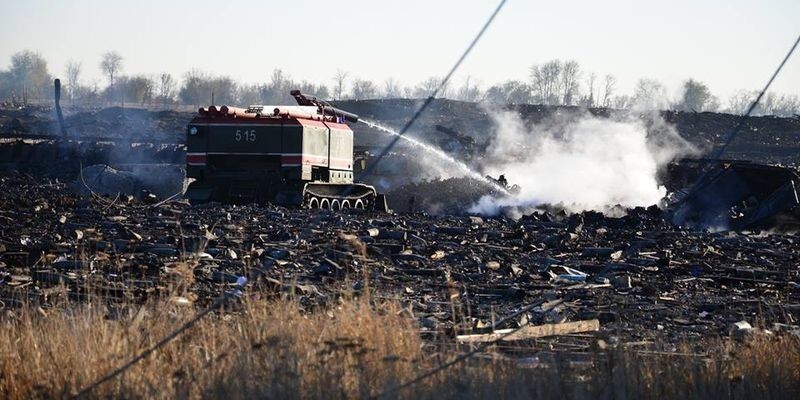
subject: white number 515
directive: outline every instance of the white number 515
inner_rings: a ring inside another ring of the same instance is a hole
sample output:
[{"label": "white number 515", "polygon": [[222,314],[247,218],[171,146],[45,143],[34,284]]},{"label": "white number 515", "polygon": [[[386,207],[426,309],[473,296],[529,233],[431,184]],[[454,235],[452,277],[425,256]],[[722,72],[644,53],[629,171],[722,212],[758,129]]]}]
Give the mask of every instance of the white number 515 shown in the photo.
[{"label": "white number 515", "polygon": [[235,133],[235,140],[238,142],[244,141],[245,142],[254,142],[256,141],[256,137],[255,130],[239,130],[237,129]]}]

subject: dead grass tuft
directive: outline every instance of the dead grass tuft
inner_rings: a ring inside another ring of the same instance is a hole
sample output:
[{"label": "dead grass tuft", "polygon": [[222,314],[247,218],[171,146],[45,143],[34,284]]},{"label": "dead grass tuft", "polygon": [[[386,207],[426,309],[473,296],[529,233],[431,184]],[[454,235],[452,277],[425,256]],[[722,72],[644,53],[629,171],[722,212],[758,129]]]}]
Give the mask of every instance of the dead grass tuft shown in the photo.
[{"label": "dead grass tuft", "polygon": [[[395,303],[372,304],[365,300],[348,300],[326,309],[304,314],[292,301],[250,301],[238,312],[208,316],[185,334],[94,393],[92,397],[150,398],[367,398],[454,357],[453,351],[430,351],[437,346],[423,344],[414,321]],[[590,355],[589,364],[576,365],[565,358],[533,368],[502,357],[479,357],[454,367],[406,391],[387,397],[398,398],[622,398],[797,398],[800,387],[800,341],[797,337],[756,338],[743,344],[725,341],[707,345],[707,356],[641,354],[619,348]],[[34,310],[7,311],[0,326],[0,397],[10,399],[67,397],[129,359],[192,316],[193,308],[169,302],[127,308],[113,320],[107,318],[107,310],[93,306],[41,313]]]}]

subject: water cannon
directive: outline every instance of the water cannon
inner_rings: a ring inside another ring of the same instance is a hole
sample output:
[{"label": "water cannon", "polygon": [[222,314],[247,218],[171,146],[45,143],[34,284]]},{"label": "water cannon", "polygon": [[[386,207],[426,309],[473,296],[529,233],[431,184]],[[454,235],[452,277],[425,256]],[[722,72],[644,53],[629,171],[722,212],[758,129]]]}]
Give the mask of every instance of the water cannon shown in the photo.
[{"label": "water cannon", "polygon": [[358,122],[360,116],[334,107],[327,102],[314,96],[301,94],[300,90],[292,90],[290,93],[295,99],[300,106],[316,106],[323,114],[354,123]]},{"label": "water cannon", "polygon": [[353,123],[359,122],[359,116],[355,114],[346,111],[330,106],[327,107],[323,108],[323,112],[327,115],[330,115],[339,118],[341,118],[346,121]]}]

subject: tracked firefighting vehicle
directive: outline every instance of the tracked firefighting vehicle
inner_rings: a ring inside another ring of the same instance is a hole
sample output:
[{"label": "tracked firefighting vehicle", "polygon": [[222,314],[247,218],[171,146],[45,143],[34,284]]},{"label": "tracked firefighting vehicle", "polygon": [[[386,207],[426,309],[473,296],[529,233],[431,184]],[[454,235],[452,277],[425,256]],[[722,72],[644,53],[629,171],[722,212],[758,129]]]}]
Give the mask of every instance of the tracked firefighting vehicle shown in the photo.
[{"label": "tracked firefighting vehicle", "polygon": [[272,202],[276,204],[328,209],[358,208],[388,211],[385,197],[377,192],[373,186],[353,182],[353,132],[345,122],[356,123],[359,116],[336,108],[324,101],[295,90],[291,92],[298,106],[251,106],[247,109],[224,106],[201,108],[187,127],[186,176],[193,179],[184,196],[194,204],[215,201],[226,203]]}]

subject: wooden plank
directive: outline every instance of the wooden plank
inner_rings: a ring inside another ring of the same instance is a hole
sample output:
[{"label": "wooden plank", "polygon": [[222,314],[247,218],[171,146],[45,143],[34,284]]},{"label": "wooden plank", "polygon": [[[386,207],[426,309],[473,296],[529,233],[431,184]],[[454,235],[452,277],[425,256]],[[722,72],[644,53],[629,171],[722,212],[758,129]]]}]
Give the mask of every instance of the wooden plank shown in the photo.
[{"label": "wooden plank", "polygon": [[517,329],[503,329],[487,334],[463,335],[458,335],[456,339],[460,342],[467,343],[471,343],[490,342],[499,340],[506,341],[513,341],[569,334],[595,331],[599,330],[600,324],[598,319],[569,322],[557,324],[531,325],[527,325]]},{"label": "wooden plank", "polygon": [[587,289],[610,288],[612,287],[612,284],[608,283],[599,284],[591,283],[580,283],[575,285],[564,287],[563,286],[562,290],[568,290]]}]

